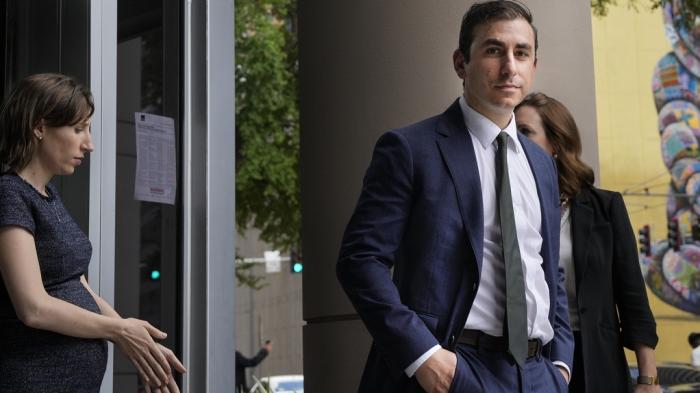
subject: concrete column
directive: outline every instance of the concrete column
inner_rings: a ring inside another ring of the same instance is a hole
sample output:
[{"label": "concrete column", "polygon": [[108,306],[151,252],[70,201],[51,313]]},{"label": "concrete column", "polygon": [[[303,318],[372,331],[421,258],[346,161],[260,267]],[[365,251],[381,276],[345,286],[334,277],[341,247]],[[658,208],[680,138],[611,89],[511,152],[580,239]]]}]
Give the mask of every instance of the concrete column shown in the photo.
[{"label": "concrete column", "polygon": [[[461,92],[461,83],[452,69],[452,53],[457,46],[461,18],[472,1],[374,0],[302,1],[299,5],[301,113],[301,171],[304,255],[305,264],[303,294],[305,387],[308,393],[339,392],[355,392],[370,344],[370,337],[336,280],[335,267],[342,233],[356,202],[375,140],[383,132],[443,112]],[[526,2],[533,12],[540,39],[538,73],[535,88],[560,99],[572,110],[583,132],[585,159],[598,171],[597,153],[594,82],[589,2],[574,0],[531,0]]]}]

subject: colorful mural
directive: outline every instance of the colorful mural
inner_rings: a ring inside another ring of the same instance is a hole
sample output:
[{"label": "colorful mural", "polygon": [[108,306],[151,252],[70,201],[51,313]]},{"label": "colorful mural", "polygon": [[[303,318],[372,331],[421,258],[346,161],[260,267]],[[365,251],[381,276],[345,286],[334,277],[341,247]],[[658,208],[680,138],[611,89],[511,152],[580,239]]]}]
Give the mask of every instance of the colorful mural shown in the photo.
[{"label": "colorful mural", "polygon": [[[663,161],[671,175],[667,205],[667,220],[681,222],[688,228],[700,218],[700,151],[698,146],[700,139],[700,20],[691,28],[685,27],[680,12],[686,0],[672,0],[665,4],[663,12],[666,35],[674,50],[665,55],[658,63],[654,71],[652,86],[658,117],[658,128],[661,135],[661,149]],[[700,315],[700,242],[694,242],[688,230],[682,231],[686,233],[677,251],[670,247],[668,241],[655,243],[651,257],[642,256],[641,261],[646,281],[653,293],[666,303],[685,311]]]}]

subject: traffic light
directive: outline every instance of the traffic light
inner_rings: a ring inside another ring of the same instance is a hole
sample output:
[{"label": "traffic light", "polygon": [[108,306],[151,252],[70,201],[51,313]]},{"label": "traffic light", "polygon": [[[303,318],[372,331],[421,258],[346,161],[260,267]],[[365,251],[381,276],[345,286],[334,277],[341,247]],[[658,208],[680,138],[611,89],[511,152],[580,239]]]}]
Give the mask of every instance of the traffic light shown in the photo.
[{"label": "traffic light", "polygon": [[293,274],[302,273],[303,269],[303,261],[301,256],[297,251],[293,250],[291,251],[290,260],[290,272]]},{"label": "traffic light", "polygon": [[651,256],[650,229],[649,225],[644,225],[639,231],[639,240],[640,246],[639,251],[641,255]]},{"label": "traffic light", "polygon": [[680,251],[681,239],[678,221],[677,217],[674,217],[669,220],[667,227],[668,229],[668,240],[669,248],[671,248],[675,251]]},{"label": "traffic light", "polygon": [[154,282],[160,281],[162,273],[160,267],[160,261],[156,259],[148,259],[146,260],[142,260],[140,264],[140,273],[142,277],[142,281],[144,280]]}]

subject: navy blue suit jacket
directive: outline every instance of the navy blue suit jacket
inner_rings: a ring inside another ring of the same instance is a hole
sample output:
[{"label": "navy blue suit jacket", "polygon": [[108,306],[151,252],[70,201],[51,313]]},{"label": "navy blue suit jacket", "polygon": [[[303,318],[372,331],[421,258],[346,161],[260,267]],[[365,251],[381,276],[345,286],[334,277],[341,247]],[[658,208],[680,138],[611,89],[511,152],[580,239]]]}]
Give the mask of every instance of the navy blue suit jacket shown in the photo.
[{"label": "navy blue suit jacket", "polygon": [[[385,133],[377,142],[371,163],[366,173],[360,198],[344,234],[337,267],[337,277],[374,340],[360,386],[360,392],[405,392],[417,389],[417,384],[405,376],[404,370],[427,350],[437,344],[452,350],[467,318],[478,287],[483,255],[483,207],[480,180],[472,143],[459,104],[457,100],[444,113],[407,127]],[[518,135],[535,177],[541,207],[543,244],[541,252],[545,277],[550,289],[550,319],[556,336],[545,348],[544,356],[572,365],[573,341],[569,326],[563,273],[558,269],[560,213],[556,169],[552,158],[524,136]]]}]

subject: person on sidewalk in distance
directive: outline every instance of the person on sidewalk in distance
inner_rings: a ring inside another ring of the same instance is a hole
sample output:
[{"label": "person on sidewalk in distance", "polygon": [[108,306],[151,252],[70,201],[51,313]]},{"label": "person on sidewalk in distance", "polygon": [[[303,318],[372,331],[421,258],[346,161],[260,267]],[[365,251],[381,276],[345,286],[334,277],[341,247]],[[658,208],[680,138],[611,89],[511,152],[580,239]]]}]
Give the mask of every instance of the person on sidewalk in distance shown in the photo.
[{"label": "person on sidewalk in distance", "polygon": [[488,393],[519,392],[566,392],[573,355],[573,339],[569,326],[562,272],[558,269],[559,243],[559,194],[554,160],[526,137],[518,135],[512,111],[527,93],[534,76],[537,63],[537,36],[529,9],[515,1],[490,1],[472,5],[462,20],[458,49],[453,52],[453,65],[465,92],[444,113],[410,126],[384,133],[376,144],[357,205],[344,234],[337,266],[338,278],[374,340],[358,391],[377,393],[433,392]]},{"label": "person on sidewalk in distance", "polygon": [[695,332],[691,332],[688,337],[688,341],[692,349],[691,354],[691,365],[697,368],[700,368],[700,333]]},{"label": "person on sidewalk in distance", "polygon": [[245,369],[258,366],[272,351],[272,342],[267,340],[263,346],[253,358],[247,358],[238,351],[235,352],[235,367],[236,389],[237,393],[247,393],[249,388],[248,387]]},{"label": "person on sidewalk in distance", "polygon": [[71,175],[93,149],[90,120],[94,110],[92,96],[88,89],[73,78],[57,74],[39,74],[29,76],[20,81],[6,100],[0,113],[0,201],[0,360],[0,393],[99,392],[107,362],[107,340],[114,342],[133,362],[149,391],[168,393],[179,392],[170,367],[185,373],[185,368],[171,351],[154,341],[164,339],[167,335],[145,321],[122,317],[90,288],[85,276],[87,272],[92,250],[90,242],[67,211],[50,180],[56,175]]},{"label": "person on sidewalk in distance", "polygon": [[558,170],[558,178],[562,206],[559,263],[565,272],[569,309],[569,317],[575,340],[574,364],[569,392],[627,392],[632,390],[628,365],[623,350],[624,346],[635,352],[639,373],[635,392],[661,392],[658,382],[654,351],[657,342],[656,325],[649,306],[638,257],[636,242],[622,196],[618,193],[593,187],[594,171],[581,160],[582,147],[577,125],[569,111],[558,101],[541,93],[535,93],[527,96],[516,108],[515,115],[518,130],[540,146],[555,158]]}]

